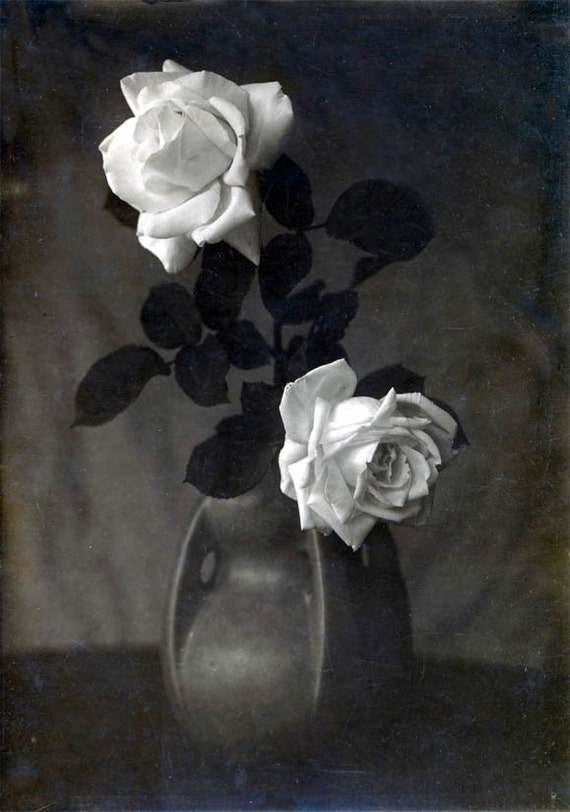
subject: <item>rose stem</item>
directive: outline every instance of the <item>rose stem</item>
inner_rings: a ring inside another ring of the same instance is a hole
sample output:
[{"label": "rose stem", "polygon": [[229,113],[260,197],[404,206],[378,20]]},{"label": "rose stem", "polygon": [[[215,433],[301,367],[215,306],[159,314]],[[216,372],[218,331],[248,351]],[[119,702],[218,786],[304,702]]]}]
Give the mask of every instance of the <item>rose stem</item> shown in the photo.
[{"label": "rose stem", "polygon": [[274,374],[274,384],[277,385],[284,383],[283,367],[284,361],[284,357],[282,341],[281,325],[279,321],[274,320],[273,329],[273,343],[272,354],[275,359]]},{"label": "rose stem", "polygon": [[313,225],[301,230],[302,232],[303,233],[319,229],[325,227],[327,223],[327,221],[325,221],[321,223],[316,225]]}]

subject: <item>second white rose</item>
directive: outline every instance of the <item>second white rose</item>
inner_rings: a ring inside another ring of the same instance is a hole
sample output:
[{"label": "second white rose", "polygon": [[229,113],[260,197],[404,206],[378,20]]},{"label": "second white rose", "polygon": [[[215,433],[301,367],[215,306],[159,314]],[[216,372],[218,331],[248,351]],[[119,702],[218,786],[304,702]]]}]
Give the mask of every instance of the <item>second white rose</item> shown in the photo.
[{"label": "second white rose", "polygon": [[383,521],[418,525],[425,521],[430,510],[432,489],[440,471],[459,451],[454,442],[459,427],[453,417],[420,393],[397,394],[393,389],[381,400],[365,397],[353,397],[357,382],[355,374],[343,359],[316,369],[285,387],[280,409],[286,433],[285,442],[280,454],[281,487],[284,493],[297,501],[302,529],[315,528],[326,534],[333,531],[353,549],[358,549],[376,522]]}]

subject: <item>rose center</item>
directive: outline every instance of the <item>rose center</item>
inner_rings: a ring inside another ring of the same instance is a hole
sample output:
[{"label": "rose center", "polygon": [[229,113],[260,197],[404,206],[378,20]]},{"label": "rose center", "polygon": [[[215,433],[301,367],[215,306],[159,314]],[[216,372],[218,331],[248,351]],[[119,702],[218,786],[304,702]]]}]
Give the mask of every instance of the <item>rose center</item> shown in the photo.
[{"label": "rose center", "polygon": [[381,443],[377,447],[372,459],[368,464],[368,487],[371,492],[375,492],[378,487],[400,488],[408,481],[410,474],[409,464],[398,445],[391,443]]},{"label": "rose center", "polygon": [[374,478],[383,481],[390,481],[392,477],[392,470],[397,458],[397,453],[394,444],[379,444],[369,465],[369,471],[373,474]]}]

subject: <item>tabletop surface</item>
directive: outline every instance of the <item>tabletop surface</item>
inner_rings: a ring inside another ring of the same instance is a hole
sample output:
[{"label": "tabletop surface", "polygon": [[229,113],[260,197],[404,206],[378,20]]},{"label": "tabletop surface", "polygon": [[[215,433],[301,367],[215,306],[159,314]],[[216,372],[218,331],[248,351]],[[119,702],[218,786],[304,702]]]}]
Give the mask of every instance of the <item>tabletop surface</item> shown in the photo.
[{"label": "tabletop surface", "polygon": [[417,662],[414,696],[410,713],[383,739],[375,732],[373,718],[340,732],[333,751],[323,742],[322,750],[305,763],[254,765],[216,762],[215,754],[199,753],[174,719],[164,692],[158,652],[150,649],[100,650],[83,648],[60,655],[41,653],[7,660],[4,740],[9,752],[4,810],[251,809],[566,809],[568,802],[566,685],[539,672],[436,661]]}]

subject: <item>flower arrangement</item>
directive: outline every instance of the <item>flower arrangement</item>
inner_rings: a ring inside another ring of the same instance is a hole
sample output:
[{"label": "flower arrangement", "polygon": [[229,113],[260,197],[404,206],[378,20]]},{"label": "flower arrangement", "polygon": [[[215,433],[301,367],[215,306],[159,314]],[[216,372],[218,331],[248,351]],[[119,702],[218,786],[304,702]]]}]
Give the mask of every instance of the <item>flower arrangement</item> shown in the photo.
[{"label": "flower arrangement", "polygon": [[[169,361],[150,346],[124,346],[94,364],[77,388],[75,425],[101,425],[129,407],[152,377],[171,374],[189,398],[204,407],[228,402],[227,374],[231,366],[247,371],[273,363],[272,381],[243,382],[240,413],[221,419],[213,436],[193,449],[185,478],[207,496],[232,499],[260,483],[277,455],[283,492],[298,503],[301,528],[335,533],[356,551],[377,521],[416,524],[426,521],[437,477],[467,442],[458,420],[448,406],[423,395],[423,378],[399,365],[379,368],[358,382],[341,342],[359,307],[357,285],[391,263],[409,260],[421,252],[435,235],[431,218],[420,197],[411,189],[376,179],[355,182],[336,200],[323,224],[315,227],[310,180],[302,169],[279,149],[294,120],[291,103],[277,82],[239,86],[213,73],[190,71],[167,59],[161,72],[136,73],[122,80],[122,90],[133,115],[100,144],[105,172],[112,192],[107,205],[122,222],[130,222],[135,209],[138,241],[158,258],[168,273],[175,273],[202,257],[193,293],[177,282],[163,282],[152,288],[140,312],[145,335],[160,350],[177,352]],[[357,263],[349,288],[329,293],[323,280],[301,285],[312,269],[312,248],[306,232],[322,227],[331,239],[345,240],[366,253]],[[256,277],[262,301],[273,320],[273,340],[270,344],[253,323],[239,317],[243,301]],[[287,230],[262,245],[261,222],[264,213]],[[300,331],[285,342],[284,327]]]}]

